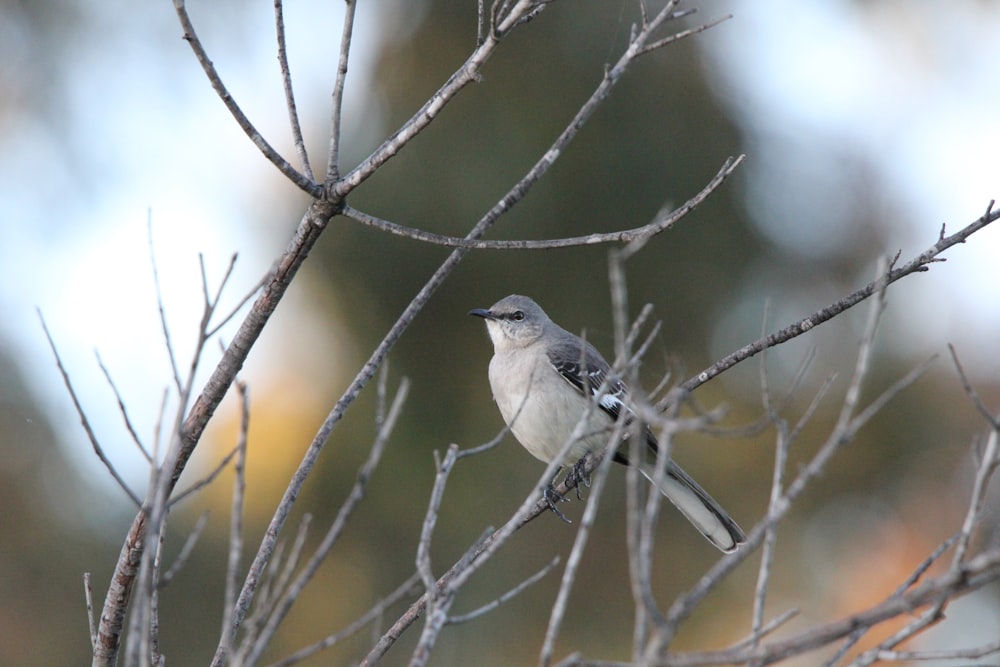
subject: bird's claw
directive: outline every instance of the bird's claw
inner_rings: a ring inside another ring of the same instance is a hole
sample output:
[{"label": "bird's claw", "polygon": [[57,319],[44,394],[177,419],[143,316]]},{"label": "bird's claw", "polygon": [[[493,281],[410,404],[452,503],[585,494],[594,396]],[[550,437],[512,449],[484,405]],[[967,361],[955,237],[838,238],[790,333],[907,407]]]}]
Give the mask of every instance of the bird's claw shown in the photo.
[{"label": "bird's claw", "polygon": [[552,484],[548,484],[543,490],[543,497],[548,505],[549,509],[559,518],[566,523],[571,523],[573,522],[558,509],[557,504],[559,502],[565,502],[567,499],[556,491]]}]

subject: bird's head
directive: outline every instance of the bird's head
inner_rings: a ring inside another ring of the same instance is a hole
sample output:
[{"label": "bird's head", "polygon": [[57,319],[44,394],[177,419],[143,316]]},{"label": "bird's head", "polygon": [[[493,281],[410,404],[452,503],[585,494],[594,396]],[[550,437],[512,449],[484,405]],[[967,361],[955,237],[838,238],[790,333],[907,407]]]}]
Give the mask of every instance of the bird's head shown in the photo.
[{"label": "bird's head", "polygon": [[510,295],[500,300],[488,309],[473,309],[468,314],[485,318],[488,331],[496,351],[512,347],[524,347],[536,341],[542,334],[545,328],[551,321],[542,309],[529,297],[518,295]]}]

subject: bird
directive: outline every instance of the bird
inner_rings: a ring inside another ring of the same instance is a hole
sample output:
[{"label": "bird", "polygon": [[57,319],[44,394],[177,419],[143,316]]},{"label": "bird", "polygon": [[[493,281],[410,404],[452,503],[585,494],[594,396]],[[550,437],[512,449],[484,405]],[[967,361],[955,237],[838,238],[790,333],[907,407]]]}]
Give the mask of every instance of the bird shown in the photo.
[{"label": "bird", "polygon": [[[629,388],[621,379],[608,378],[610,366],[592,344],[554,323],[539,305],[529,297],[514,294],[503,298],[487,309],[479,308],[469,311],[469,315],[483,318],[495,352],[489,364],[489,379],[494,399],[505,422],[521,445],[538,460],[548,463],[560,453],[594,398],[598,398],[597,408],[592,410],[583,436],[571,445],[564,461],[566,465],[577,464],[586,454],[603,451],[610,431],[619,419],[633,419],[634,414],[627,404]],[[670,459],[658,489],[712,544],[725,553],[735,552],[746,539],[742,530],[724,509],[689,475]],[[642,429],[646,446],[655,459],[659,444],[647,425]],[[654,483],[654,466],[646,457],[635,463],[642,475]],[[628,452],[623,440],[613,454],[615,462],[629,466]]]}]

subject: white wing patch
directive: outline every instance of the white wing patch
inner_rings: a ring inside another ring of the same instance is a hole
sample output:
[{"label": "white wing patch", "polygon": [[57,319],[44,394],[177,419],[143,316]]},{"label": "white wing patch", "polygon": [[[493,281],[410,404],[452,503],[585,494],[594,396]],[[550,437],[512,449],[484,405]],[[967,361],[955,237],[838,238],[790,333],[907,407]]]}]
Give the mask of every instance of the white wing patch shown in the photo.
[{"label": "white wing patch", "polygon": [[[606,411],[617,416],[624,408],[627,412],[627,409],[620,396],[620,393],[605,393],[600,399],[600,406]],[[598,389],[596,386],[593,390],[594,395],[598,394]]]}]

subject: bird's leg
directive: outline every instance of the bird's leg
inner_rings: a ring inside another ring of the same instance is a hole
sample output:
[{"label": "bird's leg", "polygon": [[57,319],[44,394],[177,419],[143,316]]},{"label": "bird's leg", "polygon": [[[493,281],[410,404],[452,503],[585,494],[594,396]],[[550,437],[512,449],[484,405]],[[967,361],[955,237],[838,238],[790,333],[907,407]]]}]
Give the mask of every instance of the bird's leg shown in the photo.
[{"label": "bird's leg", "polygon": [[575,462],[567,475],[567,480],[573,480],[578,500],[582,500],[580,488],[583,485],[589,488],[591,484],[591,477],[586,471],[586,463],[589,457],[585,455]]},{"label": "bird's leg", "polygon": [[556,491],[554,483],[559,473],[558,470],[551,480],[543,489],[542,495],[552,512],[563,521],[567,523],[573,523],[568,517],[557,508],[557,503],[567,501],[567,499]]}]

